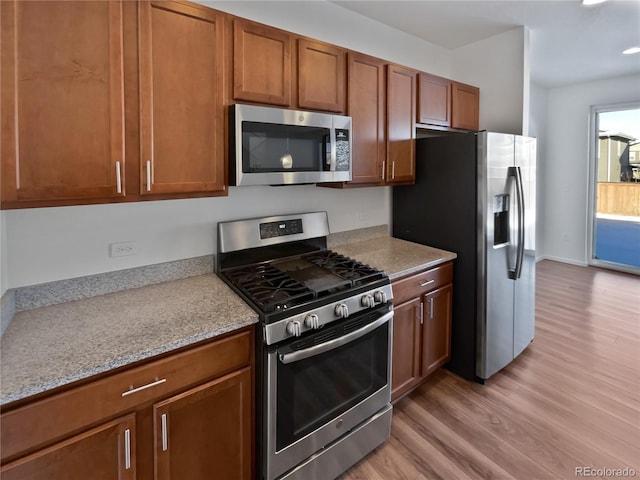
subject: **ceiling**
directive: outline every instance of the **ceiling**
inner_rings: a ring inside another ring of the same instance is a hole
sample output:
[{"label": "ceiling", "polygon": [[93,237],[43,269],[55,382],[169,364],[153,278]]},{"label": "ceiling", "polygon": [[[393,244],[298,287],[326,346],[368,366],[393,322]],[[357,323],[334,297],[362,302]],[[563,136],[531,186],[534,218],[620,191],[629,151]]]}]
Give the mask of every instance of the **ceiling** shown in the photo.
[{"label": "ceiling", "polygon": [[629,74],[640,73],[640,54],[622,55],[623,50],[640,44],[640,0],[611,0],[602,4],[584,7],[579,0],[518,1],[418,0],[357,0],[353,1],[332,1],[337,5],[448,49],[455,49],[523,25],[530,29],[530,67],[532,78],[535,82],[548,87],[553,87]]}]

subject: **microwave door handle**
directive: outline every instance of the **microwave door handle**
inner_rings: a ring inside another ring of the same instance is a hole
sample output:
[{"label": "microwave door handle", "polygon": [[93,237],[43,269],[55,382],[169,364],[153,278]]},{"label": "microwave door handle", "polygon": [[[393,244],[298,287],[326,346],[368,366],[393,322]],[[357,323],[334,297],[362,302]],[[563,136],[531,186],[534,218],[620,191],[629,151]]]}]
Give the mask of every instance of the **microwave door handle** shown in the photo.
[{"label": "microwave door handle", "polygon": [[336,167],[337,150],[336,147],[336,130],[332,124],[329,132],[330,140],[330,158],[329,162],[330,166],[328,170],[331,171],[335,171]]},{"label": "microwave door handle", "polygon": [[375,321],[361,328],[343,336],[315,346],[305,349],[286,354],[280,354],[279,358],[282,363],[287,364],[315,356],[339,347],[357,339],[372,331],[391,320],[393,316],[393,311],[387,313]]}]

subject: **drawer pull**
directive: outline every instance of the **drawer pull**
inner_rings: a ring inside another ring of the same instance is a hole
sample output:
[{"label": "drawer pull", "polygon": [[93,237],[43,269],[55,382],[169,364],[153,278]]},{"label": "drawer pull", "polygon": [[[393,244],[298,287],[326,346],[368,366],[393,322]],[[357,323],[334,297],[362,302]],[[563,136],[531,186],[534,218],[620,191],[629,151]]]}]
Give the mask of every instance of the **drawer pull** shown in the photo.
[{"label": "drawer pull", "polygon": [[153,387],[164,383],[167,381],[166,378],[160,379],[158,381],[157,376],[155,381],[145,385],[135,388],[134,388],[132,384],[129,388],[129,390],[122,393],[122,397],[124,397]]},{"label": "drawer pull", "polygon": [[421,287],[424,287],[431,284],[435,282],[435,279],[430,279],[432,280],[429,280],[420,284]]},{"label": "drawer pull", "polygon": [[126,429],[124,432],[124,439],[125,461],[125,469],[128,470],[131,468],[131,446],[130,429]]}]

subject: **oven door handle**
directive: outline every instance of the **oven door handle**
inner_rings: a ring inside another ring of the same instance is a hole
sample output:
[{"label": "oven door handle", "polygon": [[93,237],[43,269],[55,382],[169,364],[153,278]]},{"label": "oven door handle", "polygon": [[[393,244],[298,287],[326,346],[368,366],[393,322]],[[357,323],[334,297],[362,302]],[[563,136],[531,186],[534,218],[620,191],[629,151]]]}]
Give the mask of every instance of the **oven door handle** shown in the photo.
[{"label": "oven door handle", "polygon": [[392,319],[394,313],[392,311],[385,314],[375,321],[357,330],[343,336],[315,346],[305,349],[286,354],[280,354],[279,358],[282,363],[287,364],[291,363],[315,356],[339,347],[359,338],[374,330]]}]

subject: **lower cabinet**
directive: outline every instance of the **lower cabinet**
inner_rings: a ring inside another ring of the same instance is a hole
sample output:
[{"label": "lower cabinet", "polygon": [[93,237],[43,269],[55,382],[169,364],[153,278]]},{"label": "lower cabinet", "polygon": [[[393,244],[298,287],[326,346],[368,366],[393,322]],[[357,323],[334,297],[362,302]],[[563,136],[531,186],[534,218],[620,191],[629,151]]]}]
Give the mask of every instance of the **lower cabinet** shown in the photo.
[{"label": "lower cabinet", "polygon": [[132,443],[135,439],[135,414],[130,414],[94,428],[2,467],[1,476],[2,480],[38,480],[43,479],[60,480],[132,480],[136,478],[135,459],[133,455]]},{"label": "lower cabinet", "polygon": [[244,479],[249,478],[251,470],[251,450],[247,439],[251,437],[251,403],[246,400],[250,398],[250,370],[247,368],[184,392],[154,405],[155,460],[156,480],[162,480],[187,478],[195,480],[216,478],[225,479],[237,478]]},{"label": "lower cabinet", "polygon": [[392,402],[413,390],[450,359],[452,304],[452,262],[394,281],[392,285],[394,296],[394,316],[392,366]]},{"label": "lower cabinet", "polygon": [[18,407],[3,409],[0,421],[2,425],[0,478],[8,480],[110,480],[227,479],[250,480],[253,475],[253,327],[201,345],[70,389]]}]

